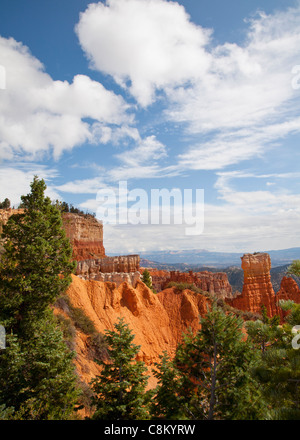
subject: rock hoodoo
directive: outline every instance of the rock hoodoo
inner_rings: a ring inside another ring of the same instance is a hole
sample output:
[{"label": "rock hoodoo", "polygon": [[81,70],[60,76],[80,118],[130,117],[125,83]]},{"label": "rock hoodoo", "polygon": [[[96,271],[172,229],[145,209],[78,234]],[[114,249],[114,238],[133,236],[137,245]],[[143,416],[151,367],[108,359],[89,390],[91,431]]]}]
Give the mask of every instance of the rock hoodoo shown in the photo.
[{"label": "rock hoodoo", "polygon": [[266,307],[268,316],[274,316],[277,312],[275,293],[271,281],[270,268],[271,270],[271,260],[269,254],[265,253],[257,253],[253,254],[245,254],[241,259],[242,261],[241,266],[244,272],[244,281],[242,293],[231,299],[227,300],[228,303],[234,307],[239,309],[256,313],[261,313],[261,306],[264,305]]}]

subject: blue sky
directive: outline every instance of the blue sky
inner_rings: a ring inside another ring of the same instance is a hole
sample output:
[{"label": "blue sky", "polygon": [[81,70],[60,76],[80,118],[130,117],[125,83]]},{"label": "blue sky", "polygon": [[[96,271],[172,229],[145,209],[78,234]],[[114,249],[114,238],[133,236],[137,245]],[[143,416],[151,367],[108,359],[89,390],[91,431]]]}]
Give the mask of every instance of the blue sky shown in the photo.
[{"label": "blue sky", "polygon": [[[93,3],[83,0],[12,0],[1,0],[0,24],[0,200],[8,196],[17,207],[21,195],[27,193],[34,173],[44,178],[51,198],[65,201],[90,212],[101,212],[98,191],[109,193],[118,189],[120,180],[127,183],[130,206],[138,206],[145,217],[157,207],[150,204],[152,189],[179,190],[204,190],[204,227],[200,234],[186,235],[186,225],[171,218],[170,224],[104,224],[104,246],[110,254],[170,249],[205,249],[217,251],[251,252],[300,246],[300,171],[299,167],[300,107],[300,2],[292,0],[252,1],[190,0],[174,2],[163,0],[112,0]],[[143,191],[149,198],[135,205],[132,190]],[[175,206],[176,219],[182,206]]]}]

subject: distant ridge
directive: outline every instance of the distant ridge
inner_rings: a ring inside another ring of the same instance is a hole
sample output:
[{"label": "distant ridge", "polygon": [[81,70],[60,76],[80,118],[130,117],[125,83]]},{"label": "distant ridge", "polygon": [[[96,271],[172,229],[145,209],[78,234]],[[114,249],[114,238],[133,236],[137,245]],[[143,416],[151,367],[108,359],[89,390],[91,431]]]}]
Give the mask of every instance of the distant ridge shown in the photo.
[{"label": "distant ridge", "polygon": [[[194,265],[219,268],[231,266],[241,267],[241,258],[244,253],[253,253],[247,251],[238,253],[224,252],[217,252],[200,249],[194,249],[192,250],[176,250],[154,251],[147,251],[139,252],[140,258],[153,262],[166,264],[167,266],[176,264],[182,264],[190,266]],[[271,256],[272,267],[275,267],[289,264],[296,259],[300,259],[300,247],[278,250],[264,250],[258,252],[266,252]]]}]

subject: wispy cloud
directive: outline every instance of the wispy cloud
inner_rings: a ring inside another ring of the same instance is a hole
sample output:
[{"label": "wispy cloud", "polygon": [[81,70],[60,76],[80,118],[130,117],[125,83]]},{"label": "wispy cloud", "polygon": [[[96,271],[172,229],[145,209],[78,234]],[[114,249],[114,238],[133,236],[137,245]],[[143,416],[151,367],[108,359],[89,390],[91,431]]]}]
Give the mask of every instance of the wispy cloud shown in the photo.
[{"label": "wispy cloud", "polygon": [[[27,47],[11,38],[7,39],[0,36],[1,62],[5,69],[6,75],[6,90],[1,90],[0,111],[1,116],[0,121],[0,158],[11,160],[20,155],[31,160],[40,159],[46,154],[52,154],[57,160],[65,150],[69,150],[86,142],[96,142],[94,123],[102,124],[103,130],[105,126],[132,122],[132,116],[128,113],[129,105],[119,96],[105,89],[101,83],[92,80],[84,75],[76,75],[71,83],[64,81],[55,81],[45,72],[42,63],[32,55]],[[103,143],[103,135],[96,140]],[[90,118],[93,122],[87,123],[85,118]]]}]

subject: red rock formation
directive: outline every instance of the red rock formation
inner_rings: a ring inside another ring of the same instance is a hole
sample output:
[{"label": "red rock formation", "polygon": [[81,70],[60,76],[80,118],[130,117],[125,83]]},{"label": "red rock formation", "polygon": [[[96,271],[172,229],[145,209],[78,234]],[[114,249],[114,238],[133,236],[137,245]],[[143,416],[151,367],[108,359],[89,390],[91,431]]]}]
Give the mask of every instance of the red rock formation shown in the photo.
[{"label": "red rock formation", "polygon": [[126,281],[135,286],[136,281],[140,278],[139,265],[140,258],[139,255],[129,255],[127,256],[103,257],[105,258],[84,260],[77,262],[76,275],[84,279],[89,280],[107,281],[116,282],[118,285],[123,282]]},{"label": "red rock formation", "polygon": [[152,279],[152,284],[157,291],[163,290],[170,282],[174,282],[192,284],[204,291],[212,293],[221,298],[230,297],[232,294],[232,288],[229,283],[228,278],[226,273],[220,272],[217,273],[205,271],[201,272],[197,272],[189,271],[188,273],[176,271],[164,271],[152,269],[148,269]]},{"label": "red rock formation", "polygon": [[286,315],[287,313],[282,310],[279,305],[279,301],[282,300],[291,300],[295,302],[296,303],[300,303],[300,290],[298,285],[294,279],[292,277],[284,276],[281,281],[280,290],[277,292],[276,297],[276,301],[278,308],[278,313],[282,320]]},{"label": "red rock formation", "polygon": [[[156,295],[139,280],[135,288],[125,282],[117,287],[115,283],[83,280],[73,275],[71,284],[67,292],[72,304],[82,309],[85,313],[94,323],[97,330],[102,333],[107,329],[112,330],[119,317],[123,317],[135,336],[134,343],[141,346],[138,359],[142,360],[149,366],[158,361],[162,353],[165,349],[170,356],[174,355],[178,343],[182,337],[182,333],[190,327],[196,331],[199,327],[199,315],[206,314],[206,305],[207,299],[200,294],[188,291],[175,294],[174,289],[169,289]],[[79,375],[87,384],[99,371],[99,366],[86,356],[86,336],[77,330],[76,345],[76,355],[75,364]],[[148,383],[152,388],[157,382],[152,375]],[[55,311],[60,314],[60,309]]]},{"label": "red rock formation", "polygon": [[200,328],[199,321],[199,316],[204,316],[207,312],[208,298],[199,294],[191,291],[187,289],[176,294],[174,288],[168,288],[161,292],[157,295],[167,314],[172,325],[172,336],[175,342],[175,344],[171,354],[175,351],[177,345],[182,339],[182,335],[190,329],[195,332]]},{"label": "red rock formation", "polygon": [[147,269],[149,272],[152,280],[152,284],[153,286],[156,290],[158,292],[162,291],[164,288],[168,283],[170,279],[170,272],[163,270],[159,270],[150,268],[140,268],[140,272],[143,273],[144,270]]},{"label": "red rock formation", "polygon": [[254,313],[261,313],[261,306],[264,305],[266,307],[268,316],[274,316],[277,312],[276,299],[272,284],[270,275],[271,263],[270,256],[266,253],[259,253],[255,254],[246,254],[241,258],[242,262],[241,266],[244,271],[244,283],[242,293],[231,299],[226,299],[226,302],[236,308],[246,311],[250,311]]},{"label": "red rock formation", "polygon": [[[100,258],[105,256],[105,250],[103,244],[103,227],[102,223],[92,216],[82,215],[71,213],[63,213],[62,218],[64,228],[73,248],[73,258],[78,261],[95,258]],[[5,224],[10,216],[17,213],[23,213],[24,209],[0,209],[0,232],[1,234],[3,224]]]},{"label": "red rock formation", "polygon": [[64,213],[62,214],[64,228],[73,248],[73,258],[78,261],[89,259],[101,258],[105,256],[105,250],[103,244],[103,224],[92,216],[84,216],[72,213]]},{"label": "red rock formation", "polygon": [[276,297],[277,301],[282,300],[291,300],[295,302],[296,303],[300,303],[300,290],[298,285],[294,279],[292,277],[284,276],[281,282],[280,289],[277,293]]},{"label": "red rock formation", "polygon": [[140,257],[139,255],[128,255],[124,256],[116,256],[103,258],[100,263],[100,271],[103,273],[111,273],[115,272],[122,273],[128,273],[132,272],[139,271]]}]

